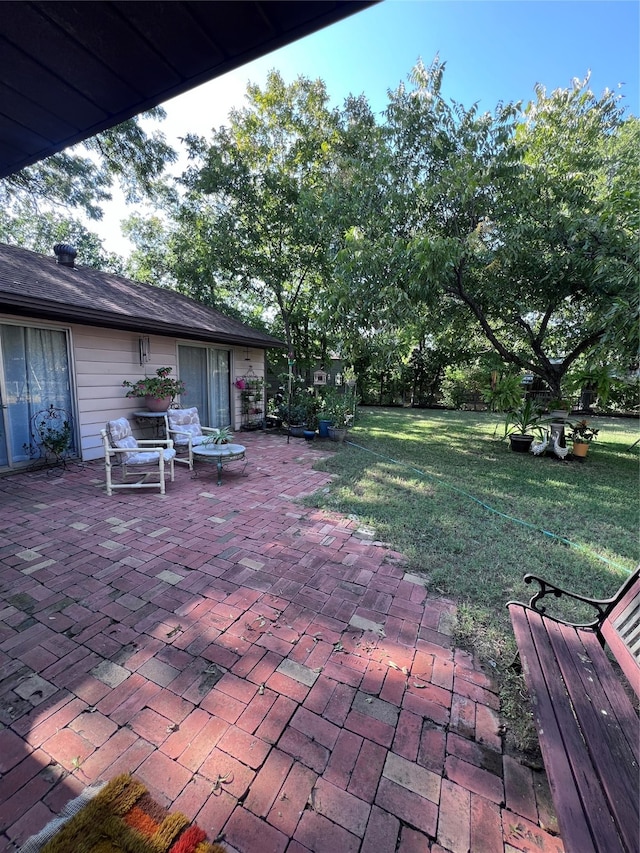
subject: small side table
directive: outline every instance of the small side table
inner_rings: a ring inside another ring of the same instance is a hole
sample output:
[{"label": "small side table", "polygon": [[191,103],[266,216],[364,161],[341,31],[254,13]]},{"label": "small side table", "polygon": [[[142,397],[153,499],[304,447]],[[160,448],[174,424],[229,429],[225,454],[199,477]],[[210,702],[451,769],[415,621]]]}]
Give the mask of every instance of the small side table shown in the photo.
[{"label": "small side table", "polygon": [[137,421],[141,428],[151,427],[153,434],[153,438],[166,438],[164,426],[164,419],[167,412],[152,412],[147,410],[133,412],[133,416]]},{"label": "small side table", "polygon": [[245,446],[237,444],[229,444],[223,445],[219,445],[197,446],[193,448],[193,453],[194,459],[210,462],[215,462],[217,467],[217,486],[221,485],[222,475],[223,463],[245,459]]}]

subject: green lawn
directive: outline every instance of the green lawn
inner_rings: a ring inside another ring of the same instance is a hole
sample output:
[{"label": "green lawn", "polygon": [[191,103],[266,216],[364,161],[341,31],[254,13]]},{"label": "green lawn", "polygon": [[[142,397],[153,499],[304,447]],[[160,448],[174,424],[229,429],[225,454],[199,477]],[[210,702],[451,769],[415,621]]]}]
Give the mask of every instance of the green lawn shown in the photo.
[{"label": "green lawn", "polygon": [[[598,418],[589,419],[600,431],[599,440],[591,444],[586,462],[559,462],[552,458],[512,453],[507,442],[494,437],[495,428],[503,419],[490,413],[364,408],[349,436],[351,443],[339,449],[323,466],[337,476],[331,487],[309,499],[312,504],[356,515],[362,522],[374,526],[379,537],[407,555],[411,571],[424,573],[430,594],[449,596],[458,602],[457,643],[476,652],[500,678],[503,713],[507,717],[512,744],[524,750],[535,745],[521,679],[512,666],[516,652],[505,603],[512,598],[526,600],[532,592],[521,580],[525,571],[542,575],[563,586],[594,596],[609,596],[639,562],[638,449],[628,450],[639,435],[637,420]],[[580,613],[571,606],[563,614],[575,617]]]}]

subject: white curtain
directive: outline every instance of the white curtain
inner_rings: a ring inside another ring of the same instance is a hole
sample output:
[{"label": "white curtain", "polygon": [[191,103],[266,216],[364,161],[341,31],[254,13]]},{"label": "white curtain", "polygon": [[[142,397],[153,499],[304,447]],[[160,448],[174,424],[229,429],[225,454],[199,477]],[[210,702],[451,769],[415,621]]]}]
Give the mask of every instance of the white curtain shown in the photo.
[{"label": "white curtain", "polygon": [[211,349],[209,353],[210,375],[213,393],[211,410],[212,418],[212,425],[216,427],[229,426],[231,422],[230,405],[230,382],[229,355],[228,351]]},{"label": "white curtain", "polygon": [[33,419],[38,412],[46,411],[51,407],[63,410],[72,425],[72,401],[67,340],[66,333],[62,331],[2,324],[0,330],[4,370],[5,407],[4,413],[9,458],[12,463],[26,462],[38,454],[34,448]]},{"label": "white curtain", "polygon": [[196,405],[203,425],[215,427],[227,426],[231,423],[230,406],[230,375],[229,371],[230,357],[228,351],[204,347],[178,346],[179,368],[178,374],[186,387],[186,392],[180,395],[181,405],[186,408]]}]

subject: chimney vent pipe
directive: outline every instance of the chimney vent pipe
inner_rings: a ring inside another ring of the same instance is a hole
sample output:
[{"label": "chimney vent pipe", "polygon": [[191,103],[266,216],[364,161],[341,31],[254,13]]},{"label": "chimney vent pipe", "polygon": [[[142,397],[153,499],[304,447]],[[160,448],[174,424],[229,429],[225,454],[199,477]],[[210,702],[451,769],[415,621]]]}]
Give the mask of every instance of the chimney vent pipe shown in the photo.
[{"label": "chimney vent pipe", "polygon": [[66,266],[74,267],[74,261],[77,254],[77,250],[72,244],[58,243],[52,248],[57,259],[57,264]]}]

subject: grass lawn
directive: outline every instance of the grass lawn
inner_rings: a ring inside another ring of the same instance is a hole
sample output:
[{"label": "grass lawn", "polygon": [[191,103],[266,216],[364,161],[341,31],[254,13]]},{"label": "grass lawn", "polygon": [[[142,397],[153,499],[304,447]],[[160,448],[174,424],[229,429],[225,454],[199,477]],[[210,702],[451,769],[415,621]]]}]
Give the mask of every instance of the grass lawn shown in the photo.
[{"label": "grass lawn", "polygon": [[[502,424],[502,417],[488,413],[449,411],[363,408],[349,441],[322,466],[337,476],[330,488],[313,496],[307,503],[356,515],[362,522],[374,526],[379,537],[408,556],[411,571],[425,574],[430,594],[450,597],[458,602],[457,644],[476,652],[499,678],[503,711],[511,744],[520,749],[535,749],[536,742],[523,683],[513,666],[516,649],[505,603],[513,598],[527,601],[532,590],[521,581],[527,571],[587,595],[604,598],[612,594],[639,562],[638,449],[628,450],[639,435],[637,420],[593,417],[590,421],[600,431],[599,440],[591,444],[586,461],[563,462],[510,451],[508,442],[494,437],[495,424]],[[570,604],[563,615],[580,618],[579,610]]]}]

